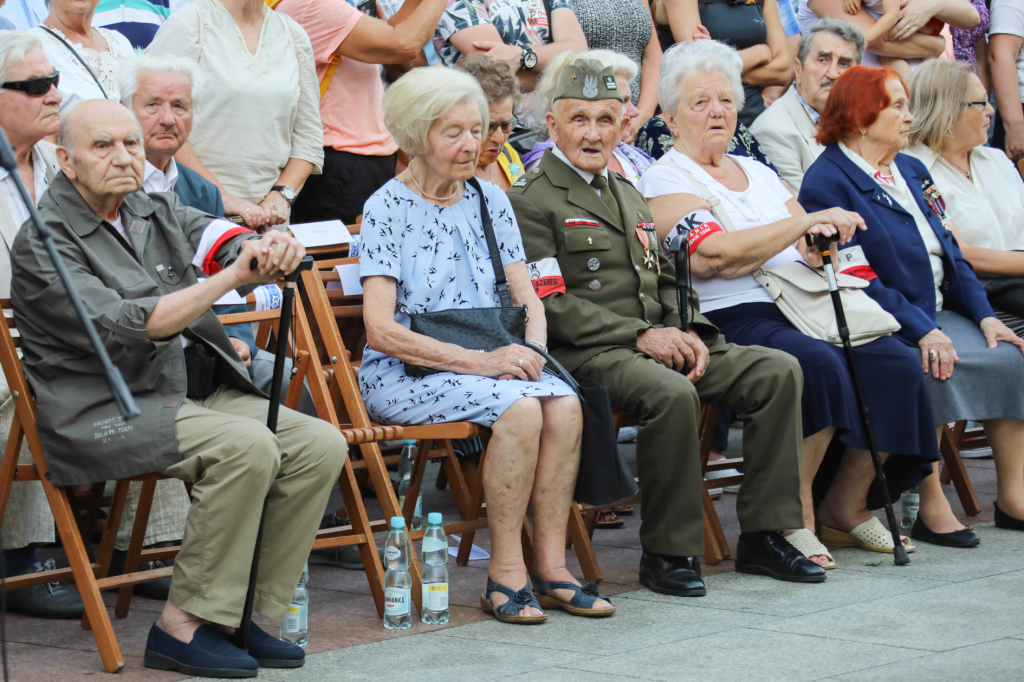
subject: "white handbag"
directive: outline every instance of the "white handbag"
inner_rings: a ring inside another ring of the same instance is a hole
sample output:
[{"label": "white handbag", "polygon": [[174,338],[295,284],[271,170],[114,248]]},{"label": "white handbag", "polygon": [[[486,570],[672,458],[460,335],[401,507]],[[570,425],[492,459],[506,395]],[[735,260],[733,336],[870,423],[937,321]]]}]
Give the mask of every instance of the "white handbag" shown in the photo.
[{"label": "white handbag", "polygon": [[[803,261],[796,261],[769,269],[758,268],[752,275],[771,297],[788,320],[805,335],[837,345],[842,345],[828,284],[824,271],[812,267]],[[863,291],[869,284],[865,279],[837,273],[836,278],[850,333],[851,344],[856,347],[898,331],[901,327],[896,319]],[[721,200],[715,196],[687,170],[667,159],[657,161],[682,173],[708,204],[726,232],[735,232],[733,223],[721,204]]]}]

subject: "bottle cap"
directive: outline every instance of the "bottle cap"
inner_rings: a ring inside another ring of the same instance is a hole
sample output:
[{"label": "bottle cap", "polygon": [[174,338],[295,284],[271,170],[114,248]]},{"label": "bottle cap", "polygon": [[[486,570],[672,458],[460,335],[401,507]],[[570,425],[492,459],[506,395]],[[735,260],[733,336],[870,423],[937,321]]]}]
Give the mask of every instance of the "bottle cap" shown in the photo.
[{"label": "bottle cap", "polygon": [[428,515],[428,524],[433,525],[442,525],[442,514],[439,512],[430,512]]},{"label": "bottle cap", "polygon": [[405,439],[403,443],[407,446],[414,446],[417,444],[417,440],[413,439]]},{"label": "bottle cap", "polygon": [[395,530],[404,529],[405,525],[405,521],[404,517],[400,516],[391,517],[390,524],[391,529]]}]

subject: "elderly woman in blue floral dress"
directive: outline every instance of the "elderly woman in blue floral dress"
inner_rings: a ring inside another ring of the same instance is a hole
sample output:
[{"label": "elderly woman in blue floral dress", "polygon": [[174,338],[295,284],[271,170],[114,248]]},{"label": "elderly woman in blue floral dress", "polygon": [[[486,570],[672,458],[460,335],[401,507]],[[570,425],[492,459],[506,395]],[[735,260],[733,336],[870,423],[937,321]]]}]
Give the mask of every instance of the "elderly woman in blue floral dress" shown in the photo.
[{"label": "elderly woman in blue floral dress", "polygon": [[[567,385],[543,371],[544,359],[530,347],[544,348],[546,333],[544,310],[530,283],[517,224],[507,198],[493,183],[472,181],[483,130],[487,130],[488,103],[476,79],[452,69],[415,69],[390,87],[383,103],[386,126],[411,159],[409,168],[374,194],[365,204],[360,261],[368,342],[358,380],[370,416],[384,423],[409,424],[469,421],[492,428],[483,475],[492,554],[482,608],[506,622],[541,622],[546,619],[539,603],[584,615],[610,615],[615,609],[590,585],[583,589],[565,567],[565,534],[578,467],[582,419],[580,401]],[[512,344],[484,354],[410,331],[410,314],[501,305],[494,288],[495,276],[481,220],[480,188],[496,237],[513,304],[529,308],[524,345]],[[532,594],[519,538],[528,503],[533,509],[535,559]],[[418,378],[406,373],[406,363],[440,371]]]}]

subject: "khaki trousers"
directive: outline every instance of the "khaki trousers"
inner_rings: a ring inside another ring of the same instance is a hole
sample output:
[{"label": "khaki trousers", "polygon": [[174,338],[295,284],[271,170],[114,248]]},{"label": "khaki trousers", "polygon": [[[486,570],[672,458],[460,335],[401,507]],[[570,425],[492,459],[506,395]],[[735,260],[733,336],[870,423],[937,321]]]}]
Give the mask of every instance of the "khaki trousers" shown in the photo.
[{"label": "khaki trousers", "polygon": [[169,601],[180,609],[210,621],[232,627],[239,627],[264,498],[268,500],[254,610],[279,621],[285,614],[310,551],[332,486],[337,483],[348,449],[345,438],[332,424],[281,407],[276,436],[265,427],[269,401],[222,386],[204,400],[185,400],[177,413],[176,432],[182,460],[162,473],[193,484],[191,508],[188,513],[181,551],[176,558]]},{"label": "khaki trousers", "polygon": [[719,339],[709,347],[710,359],[706,373],[696,383],[639,350],[620,348],[605,351],[582,365],[573,374],[582,385],[607,385],[613,406],[638,417],[637,462],[642,498],[640,539],[644,551],[673,556],[703,556],[702,476],[700,467],[698,429],[702,400],[721,409],[738,411],[744,423],[743,453],[745,478],[737,502],[737,514],[743,531],[781,530],[804,527],[800,489],[802,450],[801,396],[803,379],[798,362],[787,353],[755,346],[745,347],[727,344]]}]

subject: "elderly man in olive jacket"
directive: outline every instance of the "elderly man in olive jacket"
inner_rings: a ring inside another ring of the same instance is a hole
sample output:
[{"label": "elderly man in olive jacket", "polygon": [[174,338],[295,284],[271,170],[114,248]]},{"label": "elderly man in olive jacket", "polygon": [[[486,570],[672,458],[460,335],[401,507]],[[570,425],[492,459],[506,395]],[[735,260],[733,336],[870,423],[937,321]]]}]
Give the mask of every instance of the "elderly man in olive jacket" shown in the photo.
[{"label": "elderly man in olive jacket", "polygon": [[553,112],[546,116],[554,147],[545,154],[538,168],[517,181],[508,191],[523,237],[534,286],[545,305],[552,354],[583,384],[608,386],[614,406],[639,418],[637,455],[642,501],[640,583],[655,591],[680,596],[701,596],[706,592],[695,556],[703,554],[703,497],[697,430],[702,401],[739,412],[744,422],[745,480],[736,504],[742,532],[737,550],[737,569],[790,581],[821,582],[825,571],[783,540],[781,531],[803,527],[800,487],[802,373],[793,357],[770,349],[729,345],[699,312],[694,295],[686,311],[692,328],[681,332],[674,270],[658,242],[646,201],[632,185],[607,168],[607,162],[623,131],[622,98],[611,69],[582,58],[566,67],[555,89]]},{"label": "elderly man in olive jacket", "polygon": [[192,501],[166,607],[149,634],[144,662],[147,666],[203,676],[254,677],[260,667],[293,667],[303,664],[303,651],[253,627],[247,654],[223,636],[239,627],[263,500],[268,500],[255,609],[276,620],[284,617],[313,541],[331,487],[338,477],[347,448],[344,438],[329,424],[282,408],[276,436],[265,427],[269,401],[250,382],[248,373],[209,306],[228,291],[275,280],[294,269],[304,253],[300,243],[276,230],[261,238],[247,230],[181,205],[173,194],[140,192],[145,156],[138,121],[127,109],[103,99],[80,103],[61,123],[57,156],[61,169],[39,207],[95,327],[138,402],[142,416],[125,423],[118,414],[99,363],[35,230],[20,229],[12,248],[14,313],[22,336],[25,370],[36,394],[38,427],[55,485],[101,481],[157,471],[192,483]]}]

